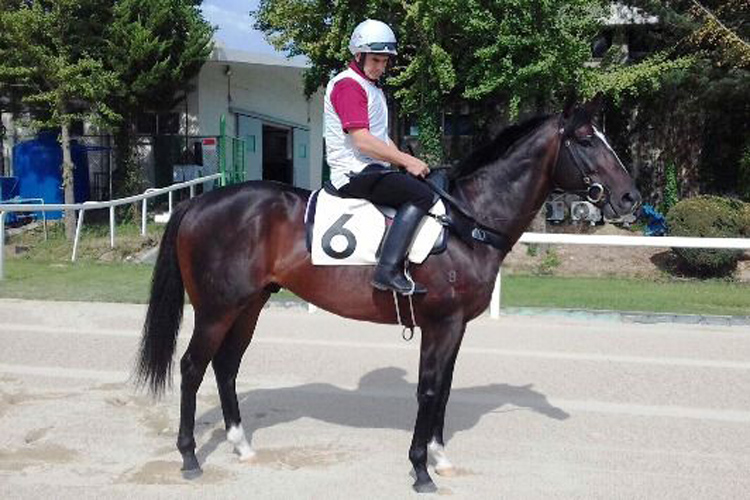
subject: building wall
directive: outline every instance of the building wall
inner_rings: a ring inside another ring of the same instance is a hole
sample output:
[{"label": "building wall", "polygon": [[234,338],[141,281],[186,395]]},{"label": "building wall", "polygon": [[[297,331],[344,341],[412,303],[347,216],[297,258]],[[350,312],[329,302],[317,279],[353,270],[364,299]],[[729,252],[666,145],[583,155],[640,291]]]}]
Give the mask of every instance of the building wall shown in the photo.
[{"label": "building wall", "polygon": [[[303,92],[303,68],[229,62],[210,61],[204,65],[197,82],[197,99],[189,100],[189,112],[198,116],[199,135],[218,135],[221,114],[227,116],[227,135],[237,135],[237,123],[236,112],[244,112],[263,117],[263,121],[307,129],[310,137],[309,152],[309,185],[299,187],[315,188],[320,185],[322,162],[322,121],[323,95],[320,91],[307,100]],[[232,75],[226,75],[228,66]]]}]

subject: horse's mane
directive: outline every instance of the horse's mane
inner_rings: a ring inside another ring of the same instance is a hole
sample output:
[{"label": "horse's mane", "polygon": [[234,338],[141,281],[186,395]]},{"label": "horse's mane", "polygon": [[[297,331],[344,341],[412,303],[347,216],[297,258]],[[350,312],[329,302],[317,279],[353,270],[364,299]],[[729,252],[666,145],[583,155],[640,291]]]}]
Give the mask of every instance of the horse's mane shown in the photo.
[{"label": "horse's mane", "polygon": [[503,156],[516,142],[537,128],[540,124],[548,119],[552,115],[538,115],[518,124],[511,125],[505,128],[491,141],[487,144],[473,151],[456,166],[452,169],[451,176],[454,180],[468,175]]}]

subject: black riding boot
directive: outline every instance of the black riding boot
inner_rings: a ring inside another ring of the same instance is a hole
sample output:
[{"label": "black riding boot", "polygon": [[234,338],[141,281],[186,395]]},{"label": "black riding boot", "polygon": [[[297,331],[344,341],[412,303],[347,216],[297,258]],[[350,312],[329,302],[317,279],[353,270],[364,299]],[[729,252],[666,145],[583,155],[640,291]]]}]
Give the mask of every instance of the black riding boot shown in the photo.
[{"label": "black riding boot", "polygon": [[392,290],[404,295],[426,293],[426,289],[420,285],[406,278],[403,272],[403,263],[417,228],[422,218],[426,213],[423,209],[411,204],[405,204],[399,209],[385,238],[377,266],[371,282],[372,286],[380,290]]}]

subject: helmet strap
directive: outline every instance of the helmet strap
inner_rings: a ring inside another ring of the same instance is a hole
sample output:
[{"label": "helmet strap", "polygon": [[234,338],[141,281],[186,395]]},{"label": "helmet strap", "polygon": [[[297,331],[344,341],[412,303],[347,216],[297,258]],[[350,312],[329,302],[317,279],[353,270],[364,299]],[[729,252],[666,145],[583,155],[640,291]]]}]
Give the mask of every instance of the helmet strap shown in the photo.
[{"label": "helmet strap", "polygon": [[359,57],[355,57],[355,61],[357,66],[363,74],[364,74],[365,59],[368,53],[364,52],[360,52],[358,53]]},{"label": "helmet strap", "polygon": [[[365,72],[365,64],[366,58],[368,54],[367,52],[359,52],[358,54],[360,57],[355,56],[354,60],[361,73],[369,80],[378,87],[382,87],[382,78],[375,81],[370,79]],[[393,57],[389,57],[389,65],[392,58]]]}]

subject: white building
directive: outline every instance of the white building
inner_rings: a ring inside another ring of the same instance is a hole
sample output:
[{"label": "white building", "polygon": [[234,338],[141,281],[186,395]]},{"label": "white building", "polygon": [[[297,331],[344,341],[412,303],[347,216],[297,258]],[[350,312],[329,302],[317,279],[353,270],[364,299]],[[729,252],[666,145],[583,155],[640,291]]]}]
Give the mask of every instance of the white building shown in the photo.
[{"label": "white building", "polygon": [[187,134],[193,136],[218,136],[221,116],[226,115],[226,134],[244,139],[247,170],[246,180],[264,179],[278,180],[305,188],[318,187],[321,183],[323,152],[323,93],[321,89],[308,100],[304,95],[303,71],[305,67],[303,63],[276,56],[239,51],[217,46],[193,83],[194,88],[189,95],[186,105],[189,120],[180,120],[188,125]]},{"label": "white building", "polygon": [[[170,113],[141,112],[137,117],[138,155],[147,186],[162,186],[172,182],[174,165],[203,163],[205,174],[216,171],[218,161],[214,150],[201,148],[204,138],[212,139],[219,135],[221,117],[226,117],[226,136],[236,137],[244,141],[245,180],[279,180],[299,187],[312,189],[321,186],[323,158],[323,93],[322,88],[307,100],[304,94],[303,72],[306,64],[279,56],[228,49],[218,44],[198,75],[191,83],[187,98]],[[91,199],[108,198],[111,191],[111,170],[114,166],[112,138],[88,124],[78,124],[71,129],[73,136],[91,148],[88,155],[91,184]],[[0,175],[12,175],[12,148],[18,142],[32,137],[32,131],[15,122],[9,113],[2,113],[2,122],[8,133],[2,138],[3,170]],[[234,153],[229,141],[227,145],[229,164]]]}]

